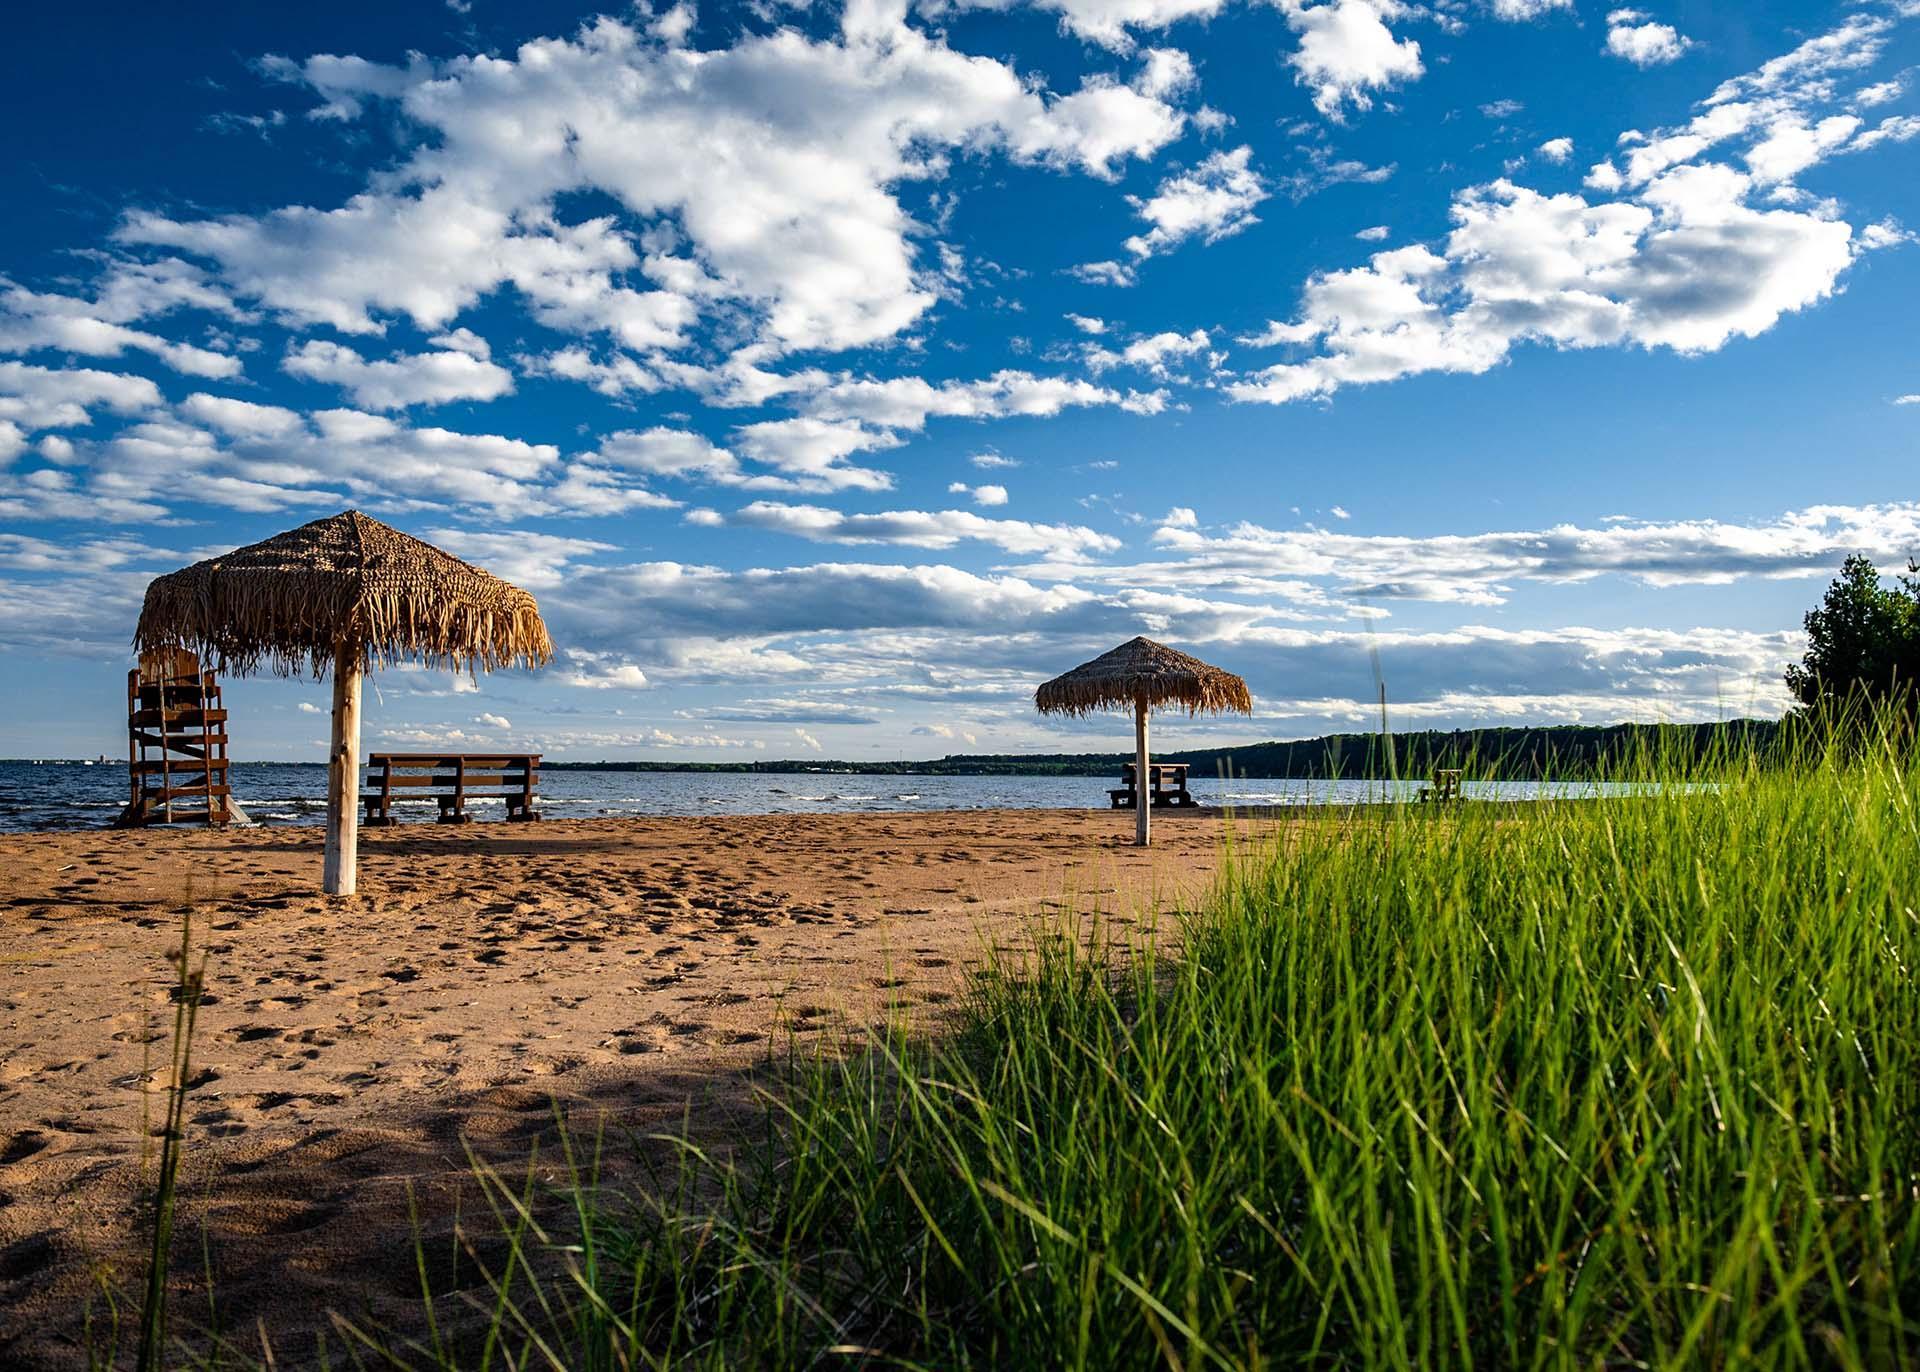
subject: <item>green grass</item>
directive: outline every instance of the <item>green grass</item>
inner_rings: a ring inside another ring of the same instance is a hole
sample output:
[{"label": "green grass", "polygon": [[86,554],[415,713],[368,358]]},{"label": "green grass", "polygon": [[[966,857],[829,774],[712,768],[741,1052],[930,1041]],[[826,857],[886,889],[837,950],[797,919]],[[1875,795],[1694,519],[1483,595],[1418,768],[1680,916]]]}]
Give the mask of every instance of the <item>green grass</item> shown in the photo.
[{"label": "green grass", "polygon": [[[536,1193],[490,1179],[504,1247],[462,1333],[446,1299],[433,1338],[409,1345],[362,1333],[356,1355],[369,1363],[573,1368],[899,1366],[1013,1368],[1784,1366],[1909,1367],[1920,1360],[1920,773],[1904,751],[1885,746],[1756,763],[1722,756],[1682,780],[1712,783],[1629,800],[1315,814],[1270,851],[1228,853],[1217,893],[1184,921],[1176,954],[1051,939],[1037,957],[980,979],[956,1031],[929,1043],[895,1033],[856,1055],[796,1061],[791,1086],[769,1099],[769,1134],[720,1161],[686,1145],[678,1172],[618,1197],[599,1190],[579,1158],[563,1223],[536,1223]],[[1626,775],[1675,775],[1662,759],[1641,759]]]}]

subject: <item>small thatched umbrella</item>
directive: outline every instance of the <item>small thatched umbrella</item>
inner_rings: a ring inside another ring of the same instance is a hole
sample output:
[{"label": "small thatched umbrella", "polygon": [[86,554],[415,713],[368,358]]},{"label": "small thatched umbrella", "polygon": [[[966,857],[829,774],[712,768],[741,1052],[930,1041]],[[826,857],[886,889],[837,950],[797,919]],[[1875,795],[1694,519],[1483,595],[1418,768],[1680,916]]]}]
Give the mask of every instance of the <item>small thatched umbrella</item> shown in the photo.
[{"label": "small thatched umbrella", "polygon": [[324,881],[326,893],[352,895],[356,889],[359,753],[362,677],[368,667],[408,660],[444,667],[488,670],[521,661],[536,667],[552,658],[551,642],[531,594],[357,511],[347,511],[158,578],[149,585],[134,640],[138,651],[185,647],[241,676],[267,669],[282,676],[334,673]]},{"label": "small thatched umbrella", "polygon": [[1035,698],[1039,711],[1077,716],[1108,708],[1132,708],[1136,723],[1136,844],[1143,847],[1149,843],[1151,800],[1149,778],[1148,716],[1152,706],[1168,704],[1185,707],[1188,713],[1237,711],[1252,714],[1251,698],[1244,679],[1144,637],[1138,637],[1040,686]]}]

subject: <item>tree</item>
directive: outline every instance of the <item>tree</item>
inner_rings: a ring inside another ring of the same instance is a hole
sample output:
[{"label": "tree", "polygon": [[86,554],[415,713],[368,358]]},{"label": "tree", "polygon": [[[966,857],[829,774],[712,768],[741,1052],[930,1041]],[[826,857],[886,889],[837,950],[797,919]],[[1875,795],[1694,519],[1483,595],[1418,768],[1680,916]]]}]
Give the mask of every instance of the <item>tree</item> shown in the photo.
[{"label": "tree", "polygon": [[1913,563],[1895,586],[1884,586],[1872,560],[1857,554],[1846,559],[1841,572],[1827,590],[1821,605],[1807,613],[1803,621],[1810,643],[1800,665],[1787,668],[1786,683],[1797,699],[1812,713],[1835,706],[1881,704],[1896,698],[1909,699],[1920,680],[1920,576],[1920,564]]}]

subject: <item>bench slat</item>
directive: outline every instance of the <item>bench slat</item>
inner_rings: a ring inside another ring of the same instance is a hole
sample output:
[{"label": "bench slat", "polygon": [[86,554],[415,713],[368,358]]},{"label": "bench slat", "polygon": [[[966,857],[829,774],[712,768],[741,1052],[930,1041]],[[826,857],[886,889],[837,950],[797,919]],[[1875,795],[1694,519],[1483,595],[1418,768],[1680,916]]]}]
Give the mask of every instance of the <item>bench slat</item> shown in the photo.
[{"label": "bench slat", "polygon": [[[469,789],[477,786],[520,785],[524,782],[538,782],[538,772],[504,771],[477,772],[469,769],[465,774],[465,783]],[[449,772],[442,774],[426,775],[397,773],[391,777],[391,786],[396,789],[407,787],[453,787],[456,783],[456,773]],[[370,783],[376,790],[386,784],[386,777],[374,777]]]}]

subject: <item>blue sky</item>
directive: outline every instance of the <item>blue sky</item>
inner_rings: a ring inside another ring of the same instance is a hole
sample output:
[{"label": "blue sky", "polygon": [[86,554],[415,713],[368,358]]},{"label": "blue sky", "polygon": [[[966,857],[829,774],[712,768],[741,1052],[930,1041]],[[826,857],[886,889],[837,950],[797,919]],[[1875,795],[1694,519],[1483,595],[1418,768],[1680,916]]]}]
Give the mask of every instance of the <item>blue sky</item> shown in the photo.
[{"label": "blue sky", "polygon": [[[472,3],[13,14],[0,62],[10,206],[0,228],[0,755],[116,752],[129,636],[146,581],[181,564],[354,505],[515,579],[539,596],[562,657],[542,674],[384,673],[368,712],[369,745],[529,746],[563,757],[874,757],[1122,746],[1123,723],[1040,721],[1029,704],[1036,683],[1142,631],[1246,675],[1257,718],[1173,724],[1168,741],[1249,741],[1367,725],[1378,650],[1399,726],[1699,718],[1779,711],[1801,614],[1850,551],[1896,566],[1920,548],[1913,478],[1920,390],[1913,321],[1920,296],[1920,4],[1542,0],[1106,0],[540,8]],[[325,696],[312,682],[232,682],[237,756],[320,757]]]}]

